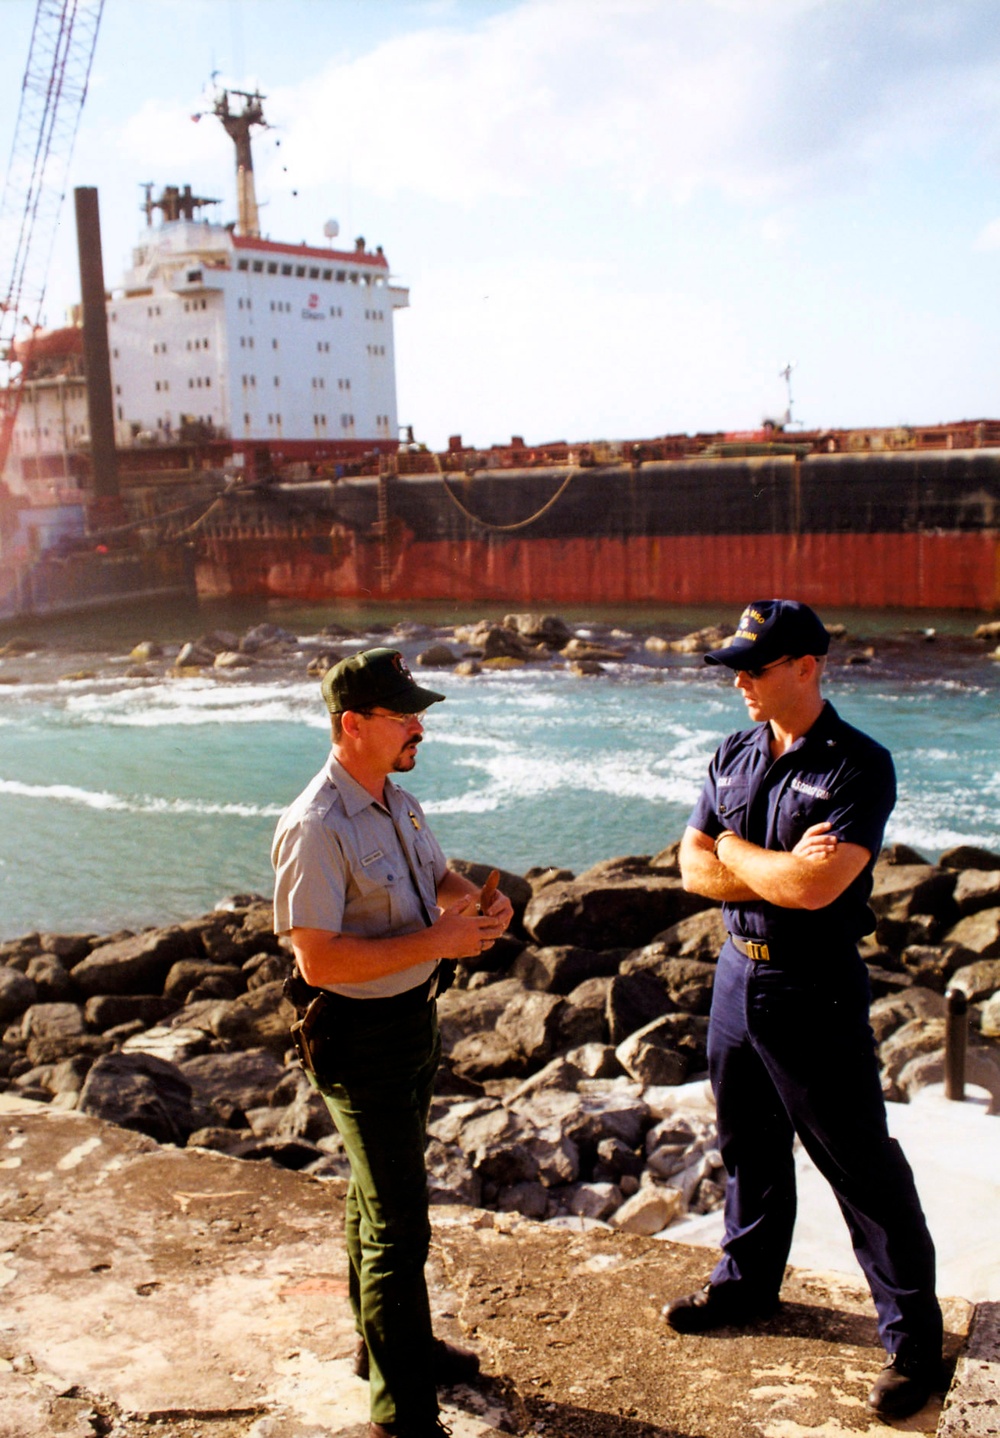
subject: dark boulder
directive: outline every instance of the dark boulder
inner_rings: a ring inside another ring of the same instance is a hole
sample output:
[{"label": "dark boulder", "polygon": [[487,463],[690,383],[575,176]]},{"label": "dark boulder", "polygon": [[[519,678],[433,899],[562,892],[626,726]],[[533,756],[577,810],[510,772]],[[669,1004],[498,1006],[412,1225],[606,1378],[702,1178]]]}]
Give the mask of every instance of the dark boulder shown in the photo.
[{"label": "dark boulder", "polygon": [[101,945],[72,968],[72,978],[82,994],[89,996],[100,994],[154,993],[162,991],[163,984],[172,965],[179,960],[193,956],[193,940],[180,926],[153,930],[112,943]]},{"label": "dark boulder", "polygon": [[35,982],[15,968],[3,964],[0,968],[0,1025],[4,1025],[19,1017],[38,1000],[40,996]]},{"label": "dark boulder", "polygon": [[599,951],[623,947],[636,948],[650,941],[656,934],[708,905],[709,900],[685,892],[678,878],[652,870],[646,860],[640,869],[627,870],[620,860],[618,868],[602,873],[592,871],[572,881],[549,884],[534,895],[524,913],[524,927],[540,946],[573,945]]},{"label": "dark boulder", "polygon": [[87,1000],[84,1009],[84,1016],[88,1027],[102,1032],[138,1021],[145,1028],[158,1024],[176,1009],[177,1004],[170,999],[157,995],[141,995],[99,995]]},{"label": "dark boulder", "polygon": [[673,1005],[679,1010],[705,1015],[709,1012],[716,968],[715,964],[694,959],[673,957],[662,942],[656,941],[629,956],[621,965],[621,975],[644,973],[652,974],[663,986]]},{"label": "dark boulder", "polygon": [[620,949],[597,952],[575,946],[540,947],[527,946],[512,966],[512,976],[518,978],[526,988],[565,995],[590,978],[610,976],[617,972],[619,964],[629,951]]},{"label": "dark boulder", "polygon": [[611,980],[607,996],[606,1016],[610,1043],[617,1047],[627,1036],[675,1008],[664,983],[653,973],[641,969],[637,972],[618,975]]},{"label": "dark boulder", "polygon": [[183,1146],[197,1125],[192,1103],[191,1087],[177,1067],[147,1054],[119,1052],[105,1055],[98,1059],[88,1073],[78,1104],[80,1110],[124,1127],[142,1132],[160,1142]]}]

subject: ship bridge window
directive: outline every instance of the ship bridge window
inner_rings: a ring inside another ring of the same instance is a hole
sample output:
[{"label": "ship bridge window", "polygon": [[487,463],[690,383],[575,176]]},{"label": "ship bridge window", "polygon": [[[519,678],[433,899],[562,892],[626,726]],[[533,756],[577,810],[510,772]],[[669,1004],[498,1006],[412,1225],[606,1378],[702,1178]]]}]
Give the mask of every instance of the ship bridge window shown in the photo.
[{"label": "ship bridge window", "polygon": [[349,279],[352,284],[358,284],[358,272],[350,272]]},{"label": "ship bridge window", "polygon": [[277,274],[278,270],[278,266],[276,262],[268,262],[267,267],[267,274]]},{"label": "ship bridge window", "polygon": [[301,265],[296,265],[295,268],[295,273],[296,277],[305,277],[306,271],[305,266]]},{"label": "ship bridge window", "polygon": [[244,272],[249,270],[249,261],[246,259],[240,259],[237,263],[237,269]]},{"label": "ship bridge window", "polygon": [[330,269],[323,269],[322,274],[322,279],[325,281],[332,281],[333,271]]},{"label": "ship bridge window", "polygon": [[308,272],[310,279],[318,279],[320,274],[319,267],[310,267]]},{"label": "ship bridge window", "polygon": [[342,270],[338,270],[336,273],[336,281],[341,283],[346,281],[346,271]]},{"label": "ship bridge window", "polygon": [[279,343],[277,338],[272,338],[272,349],[277,350],[279,347]]},{"label": "ship bridge window", "polygon": [[252,267],[254,273],[262,273],[264,268],[263,261],[257,260],[253,262]]},{"label": "ship bridge window", "polygon": [[202,282],[202,270],[199,269],[187,271],[187,281],[190,283]]},{"label": "ship bridge window", "polygon": [[292,268],[291,264],[281,264],[281,274],[284,276],[292,276]]}]

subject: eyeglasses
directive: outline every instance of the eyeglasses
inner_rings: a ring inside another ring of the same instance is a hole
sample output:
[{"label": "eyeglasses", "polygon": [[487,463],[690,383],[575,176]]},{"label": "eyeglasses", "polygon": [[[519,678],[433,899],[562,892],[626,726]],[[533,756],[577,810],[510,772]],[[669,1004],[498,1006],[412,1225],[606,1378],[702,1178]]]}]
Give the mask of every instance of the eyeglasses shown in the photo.
[{"label": "eyeglasses", "polygon": [[391,711],[370,711],[357,711],[364,717],[370,719],[387,719],[403,725],[408,725],[414,720],[422,724],[426,710],[403,714]]},{"label": "eyeglasses", "polygon": [[773,670],[784,665],[794,662],[797,656],[789,656],[758,668],[754,668],[741,666],[738,672],[743,674],[752,681],[757,681]]}]

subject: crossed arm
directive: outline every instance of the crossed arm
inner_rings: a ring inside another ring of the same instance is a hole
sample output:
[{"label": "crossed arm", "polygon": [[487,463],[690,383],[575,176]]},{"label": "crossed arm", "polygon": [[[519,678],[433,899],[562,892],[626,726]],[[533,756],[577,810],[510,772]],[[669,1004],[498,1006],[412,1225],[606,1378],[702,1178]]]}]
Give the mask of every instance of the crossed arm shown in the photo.
[{"label": "crossed arm", "polygon": [[765,850],[728,831],[715,844],[707,834],[689,826],[685,831],[680,848],[680,865],[684,889],[727,904],[763,900],[784,908],[815,910],[824,908],[841,895],[861,872],[871,856],[863,846],[840,841],[826,822],[809,827],[791,852]]},{"label": "crossed arm", "polygon": [[476,906],[480,889],[457,872],[448,869],[437,887],[437,900],[443,911],[433,924],[409,934],[373,939],[321,929],[299,927],[291,929],[291,941],[300,972],[307,983],[314,985],[361,983],[431,961],[471,957],[492,943],[508,928],[513,912],[509,898],[498,892],[487,913],[479,916]]}]

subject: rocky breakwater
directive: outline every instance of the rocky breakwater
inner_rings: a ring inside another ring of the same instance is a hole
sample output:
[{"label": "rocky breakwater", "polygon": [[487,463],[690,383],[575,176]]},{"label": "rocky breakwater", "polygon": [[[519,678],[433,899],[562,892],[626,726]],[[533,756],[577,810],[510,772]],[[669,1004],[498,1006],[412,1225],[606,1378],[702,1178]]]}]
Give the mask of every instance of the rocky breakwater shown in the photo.
[{"label": "rocky breakwater", "polygon": [[[658,1233],[687,1213],[705,1213],[721,1204],[724,1183],[705,1078],[707,1025],[716,957],[724,936],[718,908],[682,890],[674,845],[656,856],[615,858],[578,875],[552,868],[503,877],[517,912],[514,928],[473,969],[459,964],[455,984],[438,1002],[445,1056],[429,1125],[428,1163],[433,1200],[512,1211],[558,1224],[603,1223],[639,1234]],[[291,960],[272,930],[270,905],[259,896],[241,896],[186,924],[108,936],[32,934],[0,944],[0,1087],[61,1109],[80,1109],[173,1145],[214,1149],[323,1176],[344,1176],[347,1162],[322,1100],[310,1086],[289,1045],[290,1006],[282,991]],[[897,845],[879,858],[873,902],[879,926],[864,950],[875,997],[872,1014],[887,1098],[903,1102],[944,1075],[945,990],[963,989],[969,1004],[968,1080],[991,1094],[993,1112],[1000,1112],[1000,856],[963,845],[933,864]],[[486,870],[455,862],[478,881]]]}]

